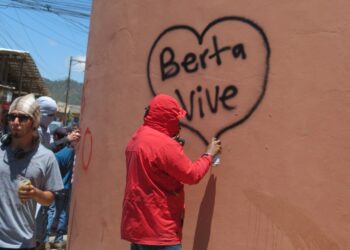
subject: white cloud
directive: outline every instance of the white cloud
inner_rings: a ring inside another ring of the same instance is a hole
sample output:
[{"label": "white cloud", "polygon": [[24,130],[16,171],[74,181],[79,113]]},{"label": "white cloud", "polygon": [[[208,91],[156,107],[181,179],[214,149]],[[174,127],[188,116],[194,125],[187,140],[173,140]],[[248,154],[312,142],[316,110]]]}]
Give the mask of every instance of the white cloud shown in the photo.
[{"label": "white cloud", "polygon": [[48,42],[49,46],[54,47],[55,47],[59,44],[57,42],[51,39],[49,39]]},{"label": "white cloud", "polygon": [[[84,72],[85,68],[85,64],[86,56],[74,56],[72,61],[72,65],[71,70],[75,72]],[[69,68],[70,58],[70,57],[66,59],[66,63],[68,69]]]},{"label": "white cloud", "polygon": [[80,72],[84,72],[85,68],[85,66],[86,56],[74,56],[73,59],[72,66],[72,70],[75,71]]}]

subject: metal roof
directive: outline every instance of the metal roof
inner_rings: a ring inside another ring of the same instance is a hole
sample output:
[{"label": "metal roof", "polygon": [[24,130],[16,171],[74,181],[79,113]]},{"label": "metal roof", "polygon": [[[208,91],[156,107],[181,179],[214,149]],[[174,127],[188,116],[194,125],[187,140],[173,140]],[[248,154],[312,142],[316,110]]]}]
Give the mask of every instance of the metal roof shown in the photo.
[{"label": "metal roof", "polygon": [[39,71],[36,66],[36,65],[29,52],[23,51],[0,48],[0,84],[15,88],[14,94],[21,95],[29,93],[34,93],[37,95],[48,95],[48,90],[44,83]]}]

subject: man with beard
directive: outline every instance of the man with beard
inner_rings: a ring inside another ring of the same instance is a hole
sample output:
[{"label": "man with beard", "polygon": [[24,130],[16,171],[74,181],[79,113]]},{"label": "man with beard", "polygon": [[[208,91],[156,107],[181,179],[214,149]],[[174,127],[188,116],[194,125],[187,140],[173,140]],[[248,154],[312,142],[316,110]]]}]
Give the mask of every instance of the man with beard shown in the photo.
[{"label": "man with beard", "polygon": [[62,189],[63,185],[59,169],[58,164],[53,153],[40,144],[39,136],[37,131],[40,121],[40,111],[33,94],[16,98],[10,107],[8,117],[10,133],[1,138],[0,163],[0,250],[17,249],[22,249],[31,250],[35,248],[35,212],[37,203],[47,206],[54,200],[54,192]]}]

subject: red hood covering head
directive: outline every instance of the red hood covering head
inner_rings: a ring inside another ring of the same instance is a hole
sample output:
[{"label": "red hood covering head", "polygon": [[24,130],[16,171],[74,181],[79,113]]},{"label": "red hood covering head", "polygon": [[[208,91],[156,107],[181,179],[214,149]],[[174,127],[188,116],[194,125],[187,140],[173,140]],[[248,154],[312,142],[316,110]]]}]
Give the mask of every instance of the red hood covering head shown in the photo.
[{"label": "red hood covering head", "polygon": [[186,115],[186,111],[181,108],[176,99],[170,96],[163,94],[159,94],[152,99],[149,106],[148,112],[144,119],[144,124],[168,135],[171,137],[175,136],[180,132],[179,120]]}]

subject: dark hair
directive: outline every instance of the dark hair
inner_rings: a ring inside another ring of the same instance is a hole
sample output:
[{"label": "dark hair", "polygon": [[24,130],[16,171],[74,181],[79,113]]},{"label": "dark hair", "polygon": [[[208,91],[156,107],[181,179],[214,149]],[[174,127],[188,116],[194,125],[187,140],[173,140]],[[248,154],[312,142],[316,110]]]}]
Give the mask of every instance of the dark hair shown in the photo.
[{"label": "dark hair", "polygon": [[145,109],[144,118],[148,115],[150,108],[150,106],[147,106]]},{"label": "dark hair", "polygon": [[[32,143],[32,148],[28,151],[26,151],[20,148],[15,149],[13,153],[14,153],[14,157],[17,159],[21,159],[25,157],[28,154],[35,150],[37,150],[38,146],[40,143],[39,137],[34,137]],[[10,145],[12,141],[12,136],[11,134],[12,133],[2,134],[0,140],[1,146],[0,146],[2,150],[4,150],[6,146]]]},{"label": "dark hair", "polygon": [[53,133],[54,136],[58,139],[60,139],[66,136],[67,134],[67,129],[66,129],[63,127],[59,127],[55,129]]}]

